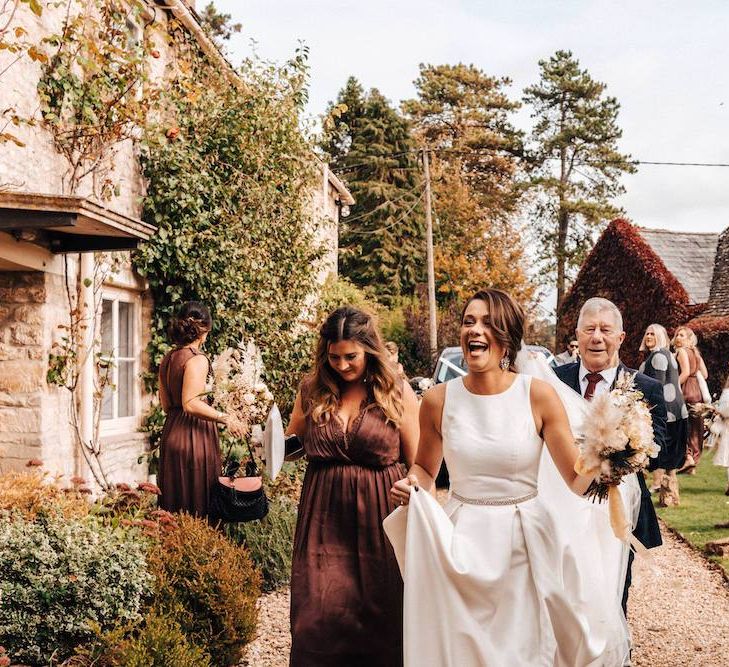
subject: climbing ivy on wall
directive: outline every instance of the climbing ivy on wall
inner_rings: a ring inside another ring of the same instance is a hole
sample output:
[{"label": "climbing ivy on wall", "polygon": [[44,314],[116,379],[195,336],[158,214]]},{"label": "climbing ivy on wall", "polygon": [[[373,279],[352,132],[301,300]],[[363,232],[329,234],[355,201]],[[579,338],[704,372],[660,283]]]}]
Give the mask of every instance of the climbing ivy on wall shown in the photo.
[{"label": "climbing ivy on wall", "polygon": [[[315,163],[311,147],[301,130],[300,115],[306,99],[307,53],[303,49],[281,67],[250,58],[239,67],[237,80],[202,54],[187,34],[173,25],[171,35],[177,57],[171,64],[171,84],[160,99],[156,122],[147,127],[142,166],[148,182],[143,218],[157,227],[157,233],[139,249],[134,260],[138,271],[147,278],[154,300],[150,354],[153,372],[170,346],[165,329],[179,306],[192,298],[209,304],[215,323],[206,349],[213,354],[245,337],[254,339],[263,352],[267,378],[283,408],[290,407],[302,370],[310,356],[311,332],[299,324],[307,302],[314,290],[320,250],[316,244],[311,222],[311,197],[315,183]],[[149,374],[150,385],[156,381],[153,373]]]}]

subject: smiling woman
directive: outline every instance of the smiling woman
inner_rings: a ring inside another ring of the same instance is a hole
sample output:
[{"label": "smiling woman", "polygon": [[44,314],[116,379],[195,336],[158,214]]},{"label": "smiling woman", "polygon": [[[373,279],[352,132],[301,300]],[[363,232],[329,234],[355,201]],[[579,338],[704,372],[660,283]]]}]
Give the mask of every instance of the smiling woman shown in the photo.
[{"label": "smiling woman", "polygon": [[412,389],[399,378],[370,315],[349,305],[335,310],[322,325],[312,371],[301,384],[287,433],[299,435],[309,462],[302,489],[294,546],[291,583],[291,665],[341,665],[396,666],[402,663],[402,583],[394,555],[382,529],[382,521],[395,507],[387,491],[405,472],[404,464],[412,464],[418,437],[418,404]]}]

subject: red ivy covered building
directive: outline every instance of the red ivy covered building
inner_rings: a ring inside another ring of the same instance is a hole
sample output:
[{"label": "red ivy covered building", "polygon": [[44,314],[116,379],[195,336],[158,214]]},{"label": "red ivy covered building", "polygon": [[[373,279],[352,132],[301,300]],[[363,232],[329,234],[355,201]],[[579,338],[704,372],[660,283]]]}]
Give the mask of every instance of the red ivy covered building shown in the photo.
[{"label": "red ivy covered building", "polygon": [[708,233],[687,233],[640,228],[623,219],[617,219],[609,224],[586,259],[558,314],[557,347],[573,334],[581,306],[589,297],[600,296],[612,300],[623,312],[626,335],[621,351],[621,358],[628,366],[637,367],[641,360],[640,345],[645,328],[653,322],[663,324],[671,335],[677,326],[687,324],[693,328],[699,338],[699,345],[707,363],[712,391],[718,391],[729,370],[729,229],[722,234]]}]

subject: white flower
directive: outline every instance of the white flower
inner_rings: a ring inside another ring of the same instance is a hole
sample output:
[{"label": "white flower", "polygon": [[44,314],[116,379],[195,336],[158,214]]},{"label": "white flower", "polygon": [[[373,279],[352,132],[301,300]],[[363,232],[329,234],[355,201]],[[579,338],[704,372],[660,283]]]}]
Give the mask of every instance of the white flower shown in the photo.
[{"label": "white flower", "polygon": [[246,405],[250,406],[254,405],[256,401],[256,397],[254,394],[250,393],[245,393],[243,396],[243,401],[244,401]]}]

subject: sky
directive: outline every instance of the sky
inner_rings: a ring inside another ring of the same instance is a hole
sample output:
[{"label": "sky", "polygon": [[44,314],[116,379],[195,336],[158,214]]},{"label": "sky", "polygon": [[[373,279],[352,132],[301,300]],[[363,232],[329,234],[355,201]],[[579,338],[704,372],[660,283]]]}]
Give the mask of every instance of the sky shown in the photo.
[{"label": "sky", "polygon": [[[729,163],[729,3],[724,0],[669,1],[649,0],[497,0],[487,1],[405,0],[329,1],[291,0],[216,0],[215,5],[244,27],[227,45],[233,64],[251,53],[251,39],[258,54],[280,62],[291,56],[301,40],[310,48],[311,81],[308,111],[314,117],[322,113],[351,74],[366,87],[377,87],[395,104],[414,95],[413,83],[420,63],[439,64],[472,63],[490,75],[511,77],[511,97],[519,98],[524,87],[538,81],[538,62],[560,49],[570,49],[594,78],[607,84],[607,93],[616,97],[622,106],[618,124],[624,129],[620,149],[643,161]],[[627,192],[618,202],[636,225],[686,231],[721,231],[729,226],[729,168],[645,166],[623,179]],[[526,109],[515,116],[515,124],[526,131],[531,125]]]}]

